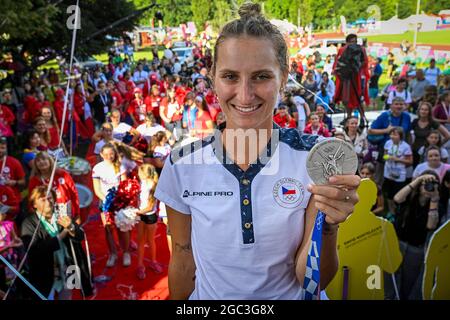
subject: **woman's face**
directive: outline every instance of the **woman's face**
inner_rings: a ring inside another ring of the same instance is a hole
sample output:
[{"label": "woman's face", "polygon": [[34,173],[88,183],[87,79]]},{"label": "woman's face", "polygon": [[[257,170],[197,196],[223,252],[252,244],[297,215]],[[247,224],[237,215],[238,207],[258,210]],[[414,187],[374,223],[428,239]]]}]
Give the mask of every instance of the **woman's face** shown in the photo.
[{"label": "woman's face", "polygon": [[430,111],[428,107],[429,106],[423,105],[422,104],[419,108],[419,113],[418,113],[420,118],[428,118],[430,112],[428,111]]},{"label": "woman's face", "polygon": [[319,117],[323,117],[323,116],[325,113],[325,109],[321,106],[317,106],[316,109],[317,114],[318,112]]},{"label": "woman's face", "polygon": [[310,119],[313,126],[318,126],[320,122],[320,120],[318,116],[316,115],[312,115]]},{"label": "woman's face", "polygon": [[430,150],[427,155],[427,159],[429,166],[435,168],[439,167],[441,159],[440,156],[440,151],[438,150]]},{"label": "woman's face", "polygon": [[47,218],[51,218],[53,214],[54,199],[53,198],[51,194],[49,194],[48,197],[43,196],[35,200],[34,204],[33,205],[36,210],[37,211],[45,217]]},{"label": "woman's face", "polygon": [[46,172],[51,169],[50,168],[51,164],[49,159],[47,158],[36,158],[35,161],[36,166],[42,174],[42,172]]},{"label": "woman's face", "polygon": [[373,175],[372,174],[368,169],[364,168],[363,168],[360,173],[361,178],[367,178],[371,179]]},{"label": "woman's face", "polygon": [[102,127],[102,131],[103,135],[104,138],[109,139],[107,138],[111,139],[113,134],[113,130],[109,127]]},{"label": "woman's face", "polygon": [[286,82],[287,74],[282,75],[272,43],[268,40],[249,37],[229,38],[218,46],[218,58],[214,78],[215,88],[220,105],[227,118],[227,128],[257,129],[262,128],[270,129],[272,125],[272,113],[277,100],[278,94],[282,86]]},{"label": "woman's face", "polygon": [[101,153],[101,157],[102,157],[104,161],[109,162],[111,162],[110,163],[114,161],[116,157],[116,155],[113,149],[111,148],[105,148]]},{"label": "woman's face", "polygon": [[438,134],[434,133],[430,134],[427,138],[427,141],[429,145],[433,145],[436,146],[439,142],[439,138]]},{"label": "woman's face", "polygon": [[36,133],[31,136],[29,143],[30,141],[30,146],[31,148],[35,148],[39,146],[41,142],[41,141],[40,137],[38,133]]},{"label": "woman's face", "polygon": [[352,118],[350,119],[349,119],[347,123],[347,128],[348,126],[349,131],[354,132],[356,131],[358,126],[358,122],[357,119]]},{"label": "woman's face", "polygon": [[42,117],[46,120],[49,121],[51,119],[52,115],[51,110],[47,108],[43,108],[41,112]]},{"label": "woman's face", "polygon": [[45,133],[47,129],[47,126],[45,121],[43,120],[39,121],[35,124],[35,129],[40,133]]},{"label": "woman's face", "polygon": [[175,96],[175,91],[173,90],[169,90],[168,93],[169,98],[173,99]]}]

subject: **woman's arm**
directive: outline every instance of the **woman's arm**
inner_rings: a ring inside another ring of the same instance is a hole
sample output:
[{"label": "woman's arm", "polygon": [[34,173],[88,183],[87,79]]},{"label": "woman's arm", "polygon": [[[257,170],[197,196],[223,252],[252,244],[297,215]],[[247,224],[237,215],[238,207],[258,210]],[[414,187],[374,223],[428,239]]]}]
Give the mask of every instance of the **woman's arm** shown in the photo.
[{"label": "woman's arm", "polygon": [[195,274],[196,268],[193,256],[191,244],[191,216],[183,214],[167,206],[166,207],[169,224],[172,236],[172,257],[169,264],[169,271],[168,278],[170,297],[175,300],[187,300],[194,289],[195,285]]},{"label": "woman's arm", "polygon": [[389,159],[393,161],[405,164],[406,166],[411,165],[412,165],[413,161],[413,159],[412,155],[408,155],[403,158],[405,159],[403,159],[399,157],[390,156]]},{"label": "woman's arm", "polygon": [[418,187],[422,181],[422,177],[418,178],[417,178],[410,183],[408,184],[399,191],[397,193],[394,197],[394,202],[400,204],[406,201],[406,200],[410,193]]},{"label": "woman's arm", "polygon": [[101,185],[100,180],[99,178],[93,178],[93,182],[94,190],[95,195],[102,201],[104,201],[106,196],[107,195],[104,195],[101,189]]},{"label": "woman's arm", "polygon": [[377,199],[376,208],[371,212],[376,215],[383,212],[384,210],[384,198],[381,193],[381,195],[377,196]]}]

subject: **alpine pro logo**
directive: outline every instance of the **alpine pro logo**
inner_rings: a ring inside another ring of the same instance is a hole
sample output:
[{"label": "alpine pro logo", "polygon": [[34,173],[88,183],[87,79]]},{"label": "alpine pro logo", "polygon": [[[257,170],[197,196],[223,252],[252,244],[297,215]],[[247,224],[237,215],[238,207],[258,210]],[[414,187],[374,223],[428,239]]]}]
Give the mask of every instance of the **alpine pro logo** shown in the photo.
[{"label": "alpine pro logo", "polygon": [[298,180],[291,178],[284,178],[279,180],[278,180],[273,189],[273,195],[276,202],[281,206],[287,208],[294,208],[298,206],[302,201],[304,197],[305,191],[303,186]]},{"label": "alpine pro logo", "polygon": [[187,190],[185,190],[183,194],[183,198],[194,197],[209,197],[222,196],[229,197],[233,196],[233,192],[231,191],[195,191],[191,192]]}]

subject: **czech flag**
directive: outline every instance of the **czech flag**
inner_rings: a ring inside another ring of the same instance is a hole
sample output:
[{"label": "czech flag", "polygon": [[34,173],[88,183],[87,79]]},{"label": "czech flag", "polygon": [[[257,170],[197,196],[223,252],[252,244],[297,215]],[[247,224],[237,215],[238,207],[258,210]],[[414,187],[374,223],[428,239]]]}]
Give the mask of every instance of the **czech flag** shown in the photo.
[{"label": "czech flag", "polygon": [[284,187],[282,187],[282,194],[285,195],[294,195],[296,194],[296,190],[294,189],[288,189]]}]

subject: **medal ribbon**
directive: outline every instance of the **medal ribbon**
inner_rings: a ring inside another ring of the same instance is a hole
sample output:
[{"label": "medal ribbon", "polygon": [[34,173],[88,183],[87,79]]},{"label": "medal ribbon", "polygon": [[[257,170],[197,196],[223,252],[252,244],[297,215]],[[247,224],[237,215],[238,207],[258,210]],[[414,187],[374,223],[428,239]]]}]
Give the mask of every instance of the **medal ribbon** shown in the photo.
[{"label": "medal ribbon", "polygon": [[303,300],[319,300],[320,296],[320,255],[322,243],[322,228],[323,222],[325,218],[325,214],[319,210],[316,217],[310,246],[308,252],[305,274],[305,277],[303,283]]}]

